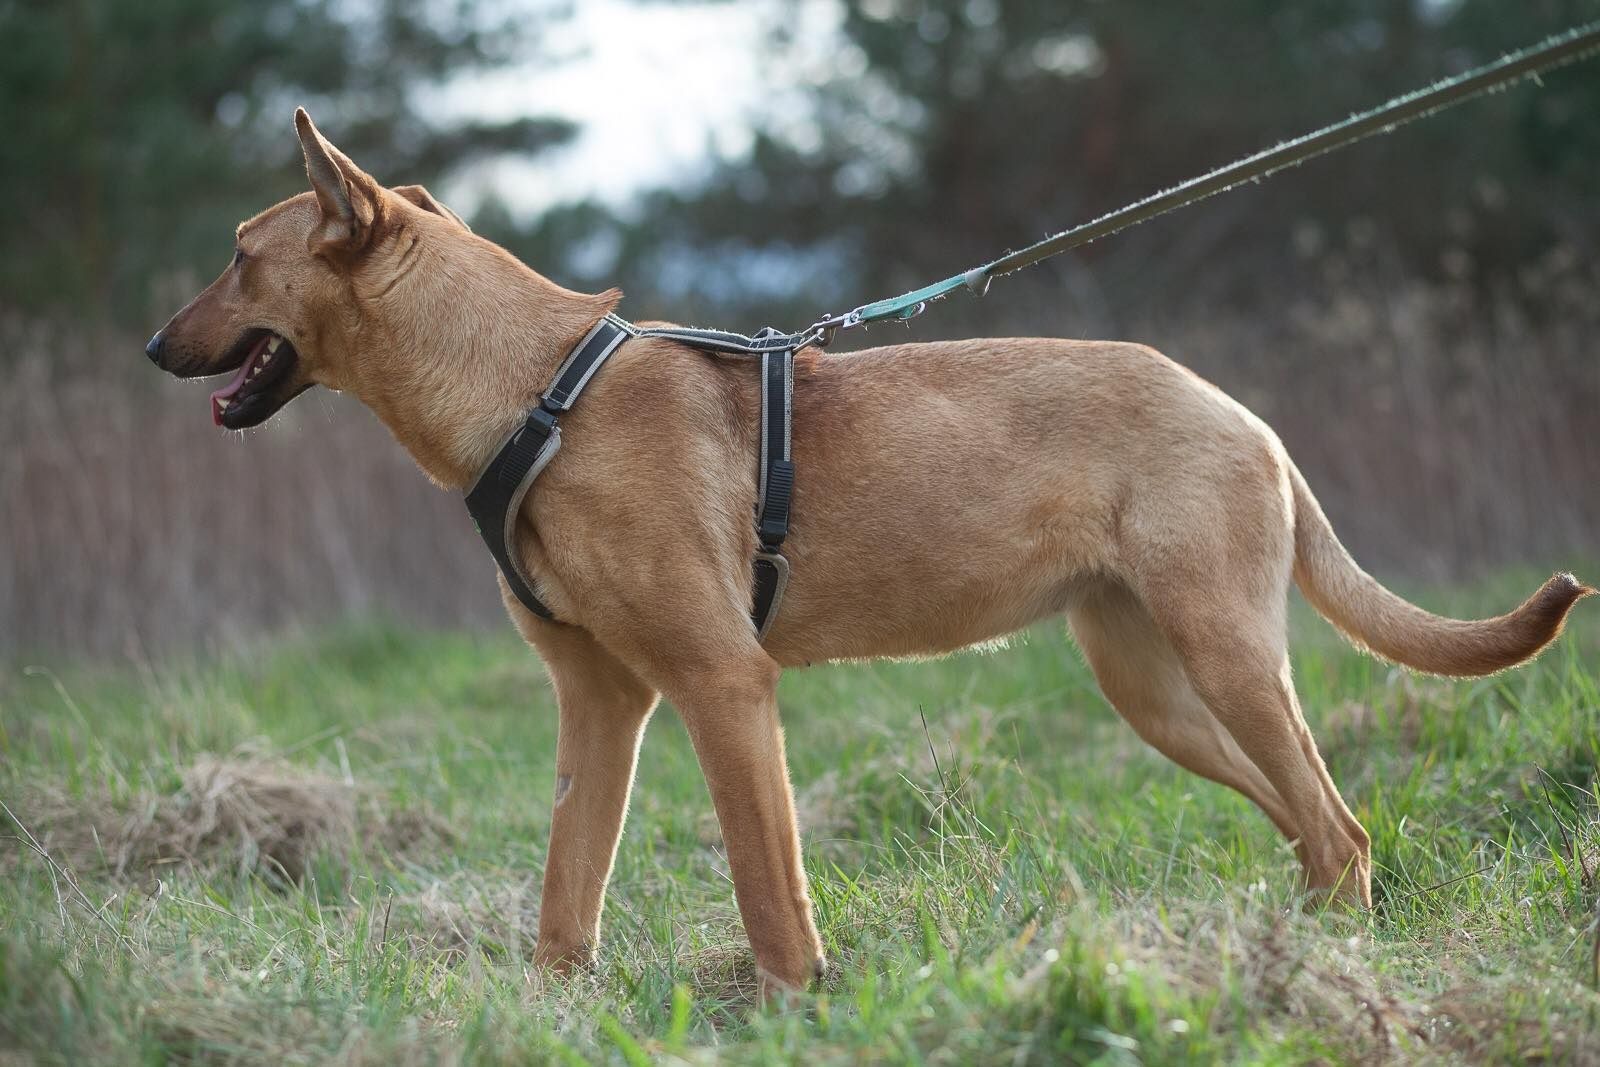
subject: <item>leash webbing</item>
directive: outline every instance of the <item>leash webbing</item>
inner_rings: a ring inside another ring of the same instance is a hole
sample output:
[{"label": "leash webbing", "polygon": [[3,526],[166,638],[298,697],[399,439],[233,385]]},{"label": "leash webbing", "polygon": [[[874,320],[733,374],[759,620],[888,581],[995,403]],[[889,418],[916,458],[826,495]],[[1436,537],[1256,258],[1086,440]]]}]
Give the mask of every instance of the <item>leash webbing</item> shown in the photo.
[{"label": "leash webbing", "polygon": [[964,288],[982,297],[993,279],[1254,180],[1258,180],[1381,132],[1386,132],[1491,91],[1600,54],[1600,22],[1593,22],[1557,35],[1462,74],[1393,99],[1380,106],[1217,169],[967,271],[901,295],[866,304],[844,314],[824,317],[804,332],[790,337],[826,346],[836,331],[886,320],[907,320],[921,313],[928,304]]}]

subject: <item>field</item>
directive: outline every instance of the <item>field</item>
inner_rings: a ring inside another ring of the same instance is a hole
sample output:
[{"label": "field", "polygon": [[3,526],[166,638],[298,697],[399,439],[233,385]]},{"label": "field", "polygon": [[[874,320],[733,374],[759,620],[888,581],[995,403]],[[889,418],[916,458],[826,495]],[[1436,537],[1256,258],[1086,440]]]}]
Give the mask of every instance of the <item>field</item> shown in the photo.
[{"label": "field", "polygon": [[[194,1062],[835,1062],[1024,1063],[1600,1061],[1594,922],[1600,858],[1595,789],[1600,750],[1600,604],[1580,604],[1568,635],[1534,667],[1469,684],[1413,678],[1353,653],[1304,609],[1295,616],[1296,671],[1309,716],[1347,799],[1373,835],[1378,904],[1372,915],[1305,912],[1293,894],[1294,856],[1246,801],[1174,768],[1142,746],[1102,703],[1069,641],[1055,628],[1034,629],[1005,650],[930,662],[820,668],[788,675],[781,694],[815,900],[832,967],[823,988],[787,1012],[761,1011],[706,790],[680,726],[667,708],[652,723],[609,901],[599,967],[564,983],[529,970],[553,780],[554,707],[539,664],[508,631],[427,634],[376,625],[316,631],[215,660],[171,658],[121,669],[6,666],[0,674],[0,795],[10,812],[0,858],[0,1062]],[[1518,572],[1473,589],[1412,591],[1435,610],[1503,610],[1541,577]]]}]

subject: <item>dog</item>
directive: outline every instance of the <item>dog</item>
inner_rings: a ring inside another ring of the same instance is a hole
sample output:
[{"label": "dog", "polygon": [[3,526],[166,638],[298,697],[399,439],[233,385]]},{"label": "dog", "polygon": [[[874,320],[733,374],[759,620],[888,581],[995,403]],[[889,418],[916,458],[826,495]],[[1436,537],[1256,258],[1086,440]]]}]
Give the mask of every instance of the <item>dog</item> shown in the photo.
[{"label": "dog", "polygon": [[[791,577],[776,625],[759,641],[749,613],[759,401],[754,367],[654,337],[627,341],[563,423],[566,442],[516,516],[514,549],[559,622],[539,618],[500,585],[510,619],[545,661],[559,704],[557,775],[535,961],[558,972],[591,962],[645,723],[663,695],[679,710],[709,785],[764,994],[802,989],[824,970],[804,873],[775,690],[782,669],[816,662],[940,654],[994,639],[1045,618],[1064,615],[1107,700],[1148,743],[1188,770],[1242,792],[1292,841],[1314,898],[1371,906],[1370,839],[1337,792],[1299,709],[1286,649],[1286,600],[1291,580],[1323,616],[1370,653],[1425,673],[1484,676],[1529,660],[1557,636],[1573,603],[1594,590],[1560,573],[1509,614],[1477,622],[1439,618],[1390,593],[1351,559],[1274,431],[1223,392],[1152,349],[1135,344],[1044,339],[990,339],[897,345],[837,356],[806,347],[795,360]],[[462,490],[521,422],[566,355],[622,298],[617,289],[591,296],[560,288],[469,228],[420,186],[382,187],[295,112],[310,188],[240,225],[232,264],[150,340],[146,355],[179,378],[234,374],[210,399],[217,424],[233,431],[262,423],[312,384],[352,393],[373,410],[437,485]]]}]

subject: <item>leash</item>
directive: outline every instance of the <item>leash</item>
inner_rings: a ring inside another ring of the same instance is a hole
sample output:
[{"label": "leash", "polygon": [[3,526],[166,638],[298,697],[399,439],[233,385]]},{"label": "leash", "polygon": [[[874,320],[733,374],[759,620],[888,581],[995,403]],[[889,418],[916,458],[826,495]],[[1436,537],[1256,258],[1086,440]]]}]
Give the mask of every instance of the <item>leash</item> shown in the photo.
[{"label": "leash", "polygon": [[923,313],[927,305],[963,288],[980,297],[987,293],[993,280],[1151,219],[1315,158],[1444,110],[1465,101],[1555,69],[1594,57],[1600,50],[1600,22],[1591,22],[1429,87],[1399,96],[1380,106],[1214,170],[1112,212],[961,273],[896,297],[865,304],[843,314],[825,316],[803,331],[784,338],[798,348],[810,344],[826,346],[839,331],[886,320],[905,321]]},{"label": "leash", "polygon": [[769,328],[753,336],[718,330],[689,328],[636,329],[636,337],[665,337],[728,356],[759,356],[766,352],[827,346],[840,331],[887,320],[904,321],[918,316],[931,304],[962,288],[980,297],[987,294],[994,279],[1247,183],[1253,183],[1309,160],[1441,112],[1466,101],[1600,54],[1599,20],[1579,26],[1484,65],[1392,99],[1382,105],[1236,161],[983,264],[898,296],[868,303],[841,314],[826,315],[803,330],[785,335]]}]

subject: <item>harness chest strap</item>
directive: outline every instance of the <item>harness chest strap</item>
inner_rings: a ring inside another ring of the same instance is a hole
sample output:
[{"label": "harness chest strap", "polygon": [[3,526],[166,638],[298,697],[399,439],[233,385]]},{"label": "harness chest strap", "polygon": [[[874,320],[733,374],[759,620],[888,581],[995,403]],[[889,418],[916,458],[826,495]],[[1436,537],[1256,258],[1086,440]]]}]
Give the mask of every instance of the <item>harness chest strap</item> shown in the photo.
[{"label": "harness chest strap", "polygon": [[578,344],[558,369],[551,383],[522,426],[507,439],[485,466],[465,498],[467,510],[512,592],[530,611],[545,619],[554,620],[554,614],[535,594],[531,577],[526,574],[513,548],[516,517],[533,482],[562,446],[558,417],[569,409],[603,363],[631,335],[626,323],[607,315]]},{"label": "harness chest strap", "polygon": [[788,580],[788,563],[778,550],[787,535],[794,474],[790,455],[794,338],[768,329],[754,338],[720,331],[659,328],[641,329],[614,315],[607,315],[582,339],[559,368],[536,408],[488,461],[464,499],[475,526],[517,600],[539,617],[557,622],[553,613],[539,598],[513,547],[516,520],[530,487],[562,445],[558,418],[570,409],[601,366],[629,337],[658,337],[729,355],[759,356],[761,363],[761,436],[757,530],[761,546],[753,565],[753,621],[759,637],[764,637],[776,615]]}]

